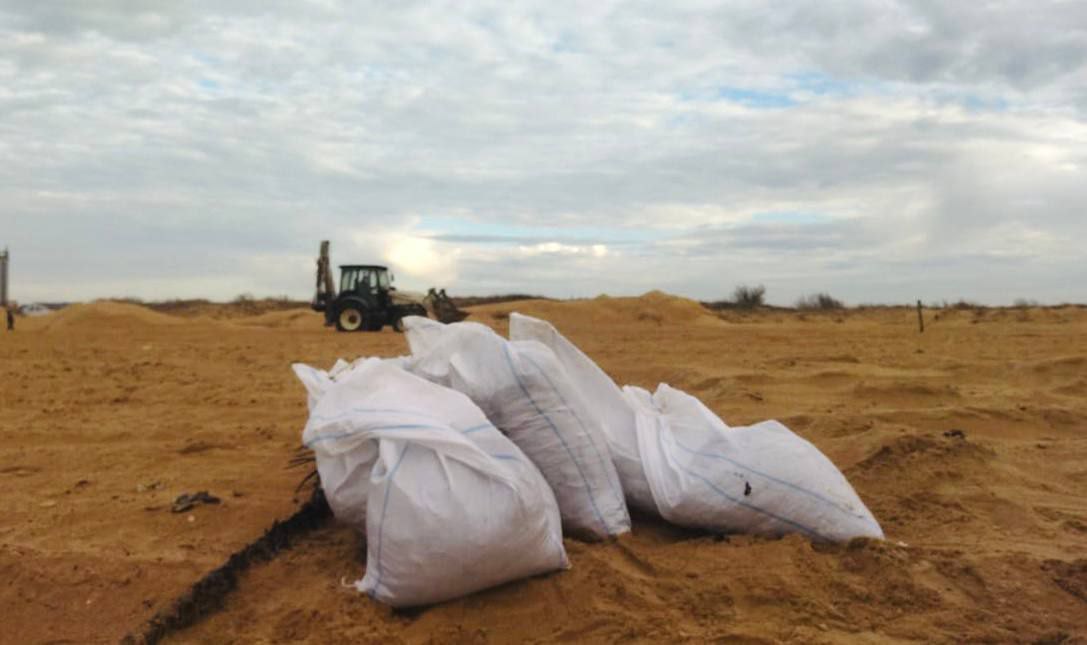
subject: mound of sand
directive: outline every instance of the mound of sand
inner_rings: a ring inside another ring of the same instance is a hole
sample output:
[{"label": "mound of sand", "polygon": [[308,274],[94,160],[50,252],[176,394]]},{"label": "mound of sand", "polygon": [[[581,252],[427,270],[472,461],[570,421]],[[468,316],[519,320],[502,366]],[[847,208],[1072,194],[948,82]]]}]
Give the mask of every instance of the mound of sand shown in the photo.
[{"label": "mound of sand", "polygon": [[245,326],[279,329],[320,330],[324,327],[324,319],[323,315],[308,308],[300,308],[291,310],[275,311],[233,320],[232,323]]},{"label": "mound of sand", "polygon": [[591,299],[566,301],[536,300],[516,301],[468,308],[474,319],[485,323],[508,318],[511,311],[552,321],[558,321],[565,327],[639,323],[657,326],[678,325],[722,325],[720,318],[696,301],[658,291],[651,291],[638,297],[611,297],[604,295]]},{"label": "mound of sand", "polygon": [[25,328],[47,331],[74,330],[105,330],[185,325],[219,326],[228,325],[274,329],[319,330],[323,328],[323,316],[307,308],[299,308],[265,312],[254,315],[240,316],[236,306],[206,303],[187,306],[176,313],[162,313],[141,305],[111,301],[95,301],[87,304],[74,304],[49,315],[26,321]]},{"label": "mound of sand", "polygon": [[175,317],[155,312],[141,305],[108,301],[96,301],[86,304],[74,304],[34,321],[36,327],[43,330],[98,329],[108,329],[129,328],[145,326],[168,326],[181,324],[185,322]]}]

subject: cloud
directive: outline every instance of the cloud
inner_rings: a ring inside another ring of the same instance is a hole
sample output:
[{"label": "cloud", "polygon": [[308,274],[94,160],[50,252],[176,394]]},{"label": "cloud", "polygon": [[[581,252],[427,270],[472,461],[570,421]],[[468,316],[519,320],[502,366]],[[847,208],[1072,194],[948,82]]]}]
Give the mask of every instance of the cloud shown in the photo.
[{"label": "cloud", "polygon": [[544,242],[529,246],[519,245],[518,249],[521,254],[527,256],[538,256],[542,255],[559,256],[585,255],[599,258],[608,255],[608,247],[603,244],[595,244],[584,246],[570,245],[557,242]]},{"label": "cloud", "polygon": [[799,2],[772,8],[751,2],[544,4],[477,3],[455,8],[423,2],[384,5],[323,2],[168,3],[112,0],[76,4],[8,1],[0,13],[0,172],[0,242],[13,248],[13,291],[23,300],[115,295],[232,297],[243,291],[308,297],[318,240],[332,239],[335,262],[390,262],[405,283],[454,285],[465,294],[515,290],[561,295],[638,292],[658,287],[708,299],[726,294],[740,281],[766,282],[772,300],[784,302],[813,287],[853,301],[965,296],[1010,302],[1009,284],[1038,298],[1084,300],[1076,240],[1087,234],[1087,38],[1087,5],[1080,3]]},{"label": "cloud", "polygon": [[456,285],[456,259],[459,254],[457,249],[443,252],[435,241],[427,238],[409,235],[394,235],[385,242],[384,258],[392,268],[411,279],[431,284]]}]

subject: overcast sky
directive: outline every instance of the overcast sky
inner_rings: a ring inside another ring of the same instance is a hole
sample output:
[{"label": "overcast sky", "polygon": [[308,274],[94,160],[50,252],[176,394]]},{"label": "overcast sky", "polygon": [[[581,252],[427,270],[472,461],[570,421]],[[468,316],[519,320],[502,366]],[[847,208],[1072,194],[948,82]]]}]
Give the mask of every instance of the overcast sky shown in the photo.
[{"label": "overcast sky", "polygon": [[243,292],[309,298],[319,240],[331,239],[333,263],[388,262],[402,287],[446,286],[454,294],[529,292],[561,297],[640,293],[656,288],[702,299],[728,296],[737,283],[765,284],[771,302],[788,305],[800,294],[825,290],[851,303],[965,298],[998,305],[1022,297],[1051,302],[1087,300],[1087,1],[759,2],[340,3],[331,1],[167,2],[148,0],[61,2],[2,0],[0,11],[0,243],[12,249],[12,295],[23,302],[117,296],[231,298]]}]

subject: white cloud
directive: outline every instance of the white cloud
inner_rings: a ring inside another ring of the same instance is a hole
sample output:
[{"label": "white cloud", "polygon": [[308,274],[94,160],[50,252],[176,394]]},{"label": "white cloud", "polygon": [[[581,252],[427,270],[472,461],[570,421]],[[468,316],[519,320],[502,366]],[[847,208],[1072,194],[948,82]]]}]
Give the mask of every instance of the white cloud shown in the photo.
[{"label": "white cloud", "polygon": [[556,242],[545,242],[534,245],[519,247],[520,252],[524,255],[530,256],[543,255],[572,255],[584,252],[583,248],[578,246],[563,244]]},{"label": "white cloud", "polygon": [[392,268],[418,286],[422,286],[421,281],[429,286],[438,285],[456,285],[456,261],[459,254],[459,249],[443,249],[433,240],[408,234],[392,234],[385,242],[384,258]]},{"label": "white cloud", "polygon": [[[778,303],[813,287],[855,301],[959,296],[1008,302],[1010,283],[1040,298],[1085,300],[1087,278],[1073,241],[1087,236],[1087,5],[1080,3],[799,2],[772,8],[748,2],[542,4],[475,3],[460,8],[413,2],[388,7],[335,2],[27,2],[0,7],[0,170],[0,243],[13,247],[14,291],[26,300],[140,293],[167,298],[203,285],[207,296],[229,298],[245,290],[308,297],[313,277],[296,262],[315,253],[319,239],[332,239],[336,261],[389,261],[406,282],[447,284],[467,293],[518,290],[558,295],[635,292],[658,287],[702,297],[720,297],[739,281],[765,282]],[[82,266],[81,289],[72,290],[68,262]],[[759,219],[765,213],[794,214],[798,221]]]}]

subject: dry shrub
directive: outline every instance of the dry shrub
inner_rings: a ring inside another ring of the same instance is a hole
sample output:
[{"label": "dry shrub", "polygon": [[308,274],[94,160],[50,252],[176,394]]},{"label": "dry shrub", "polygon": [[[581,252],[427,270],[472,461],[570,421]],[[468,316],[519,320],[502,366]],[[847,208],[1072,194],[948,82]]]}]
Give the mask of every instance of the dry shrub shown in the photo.
[{"label": "dry shrub", "polygon": [[734,289],[732,301],[735,307],[748,309],[763,306],[766,289],[762,284],[756,286],[740,285]]},{"label": "dry shrub", "polygon": [[806,295],[798,298],[795,305],[798,310],[838,310],[846,308],[844,303],[824,291],[819,293]]},{"label": "dry shrub", "polygon": [[755,286],[742,285],[735,287],[732,299],[727,299],[712,301],[700,301],[701,306],[720,313],[725,310],[753,309],[765,306],[764,299],[766,288],[762,285]]},{"label": "dry shrub", "polygon": [[456,306],[461,308],[472,306],[494,304],[499,304],[507,302],[527,300],[553,300],[544,296],[527,294],[499,294],[501,295],[479,296],[450,296],[450,298]]}]

